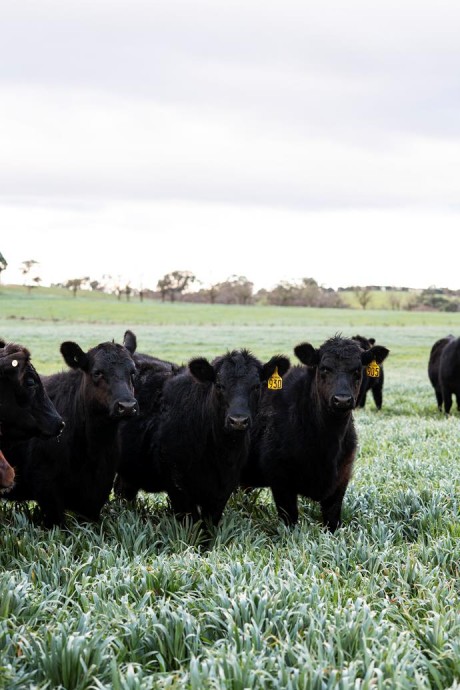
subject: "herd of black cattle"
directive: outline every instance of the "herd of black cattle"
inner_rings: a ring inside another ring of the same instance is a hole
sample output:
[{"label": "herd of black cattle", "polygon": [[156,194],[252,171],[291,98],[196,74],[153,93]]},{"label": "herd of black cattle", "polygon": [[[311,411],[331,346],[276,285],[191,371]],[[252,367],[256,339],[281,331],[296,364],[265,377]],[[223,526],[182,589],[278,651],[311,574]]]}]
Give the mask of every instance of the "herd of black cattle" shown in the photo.
[{"label": "herd of black cattle", "polygon": [[[24,346],[0,341],[0,494],[7,501],[35,501],[45,526],[62,525],[67,511],[85,520],[97,520],[112,491],[120,498],[133,502],[139,490],[167,493],[172,510],[179,520],[189,515],[193,521],[217,525],[233,491],[269,486],[280,518],[291,525],[298,521],[298,495],[320,503],[323,525],[333,532],[340,524],[343,499],[351,476],[357,445],[352,409],[365,406],[367,392],[371,391],[378,410],[382,405],[383,371],[382,365],[390,350],[358,335],[349,339],[335,334],[317,349],[305,342],[293,348],[300,363],[291,366],[288,356],[275,355],[263,363],[246,349],[227,352],[211,361],[199,356],[181,365],[138,352],[135,334],[127,330],[122,344],[104,342],[84,352],[76,342],[63,342],[60,350],[69,370],[39,377]],[[437,341],[431,349],[428,371],[439,409],[449,414],[454,393],[460,402],[460,339],[450,335]]]}]

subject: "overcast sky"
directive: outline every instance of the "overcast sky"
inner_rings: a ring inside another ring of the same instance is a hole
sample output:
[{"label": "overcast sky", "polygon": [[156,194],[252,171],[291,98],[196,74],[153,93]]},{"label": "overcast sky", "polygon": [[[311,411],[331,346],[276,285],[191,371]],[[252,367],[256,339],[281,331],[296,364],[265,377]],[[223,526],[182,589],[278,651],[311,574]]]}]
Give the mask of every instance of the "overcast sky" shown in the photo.
[{"label": "overcast sky", "polygon": [[44,284],[86,275],[98,279],[107,273],[151,288],[169,270],[190,270],[205,284],[243,274],[258,287],[272,288],[278,281],[312,277],[325,286],[379,284],[415,287],[444,286],[460,290],[460,3],[456,0],[321,1],[203,0],[57,0],[2,0],[0,30],[0,251],[9,263],[1,282],[20,282],[20,262],[36,259]]}]

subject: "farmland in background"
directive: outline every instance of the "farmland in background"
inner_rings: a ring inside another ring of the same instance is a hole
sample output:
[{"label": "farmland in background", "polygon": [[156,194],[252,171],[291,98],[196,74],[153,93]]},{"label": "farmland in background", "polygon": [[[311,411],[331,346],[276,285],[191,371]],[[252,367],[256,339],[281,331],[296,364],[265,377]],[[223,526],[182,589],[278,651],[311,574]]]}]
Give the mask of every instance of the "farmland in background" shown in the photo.
[{"label": "farmland in background", "polygon": [[432,342],[450,332],[460,336],[460,313],[255,307],[126,301],[95,293],[79,293],[76,299],[67,293],[39,288],[28,295],[25,290],[0,287],[0,338],[27,345],[38,372],[49,373],[66,368],[58,350],[62,340],[76,340],[85,350],[103,340],[121,341],[126,327],[136,332],[139,350],[180,362],[200,354],[210,358],[231,348],[248,347],[262,360],[283,352],[295,363],[293,347],[304,340],[317,346],[336,333],[373,337],[391,350],[385,363],[384,408],[377,414],[372,398],[354,414],[360,442],[354,476],[344,500],[344,527],[333,536],[320,529],[318,505],[302,500],[300,524],[290,531],[278,522],[269,491],[233,495],[210,550],[201,549],[198,529],[180,525],[170,516],[165,495],[141,495],[135,507],[111,499],[99,524],[84,524],[69,516],[67,528],[48,531],[39,526],[33,504],[21,506],[0,502],[0,688],[124,689],[175,688],[275,689],[460,688],[460,415],[456,408],[449,419],[439,413],[426,371]]}]

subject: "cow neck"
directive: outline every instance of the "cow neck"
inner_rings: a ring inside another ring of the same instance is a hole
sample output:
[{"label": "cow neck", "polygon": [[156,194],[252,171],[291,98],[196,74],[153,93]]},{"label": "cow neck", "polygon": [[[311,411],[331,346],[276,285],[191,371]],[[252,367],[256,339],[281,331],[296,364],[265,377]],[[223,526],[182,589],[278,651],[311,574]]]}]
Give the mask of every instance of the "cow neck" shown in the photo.
[{"label": "cow neck", "polygon": [[117,427],[117,420],[110,418],[107,409],[99,406],[85,394],[85,381],[83,374],[80,386],[77,393],[76,408],[76,420],[78,420],[76,430],[79,435],[83,434],[86,438],[88,444],[92,446],[100,446],[107,443],[107,436],[115,435]]},{"label": "cow neck", "polygon": [[249,441],[250,437],[248,431],[232,431],[228,432],[221,430],[217,439],[215,439],[215,450],[214,455],[219,465],[233,466],[242,464],[246,460],[249,450]]}]

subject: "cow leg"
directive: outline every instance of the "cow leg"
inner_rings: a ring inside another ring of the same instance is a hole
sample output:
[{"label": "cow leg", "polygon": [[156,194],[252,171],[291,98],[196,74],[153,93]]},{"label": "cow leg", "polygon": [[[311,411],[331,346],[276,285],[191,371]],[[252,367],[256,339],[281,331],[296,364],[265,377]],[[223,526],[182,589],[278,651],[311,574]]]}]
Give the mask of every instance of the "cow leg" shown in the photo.
[{"label": "cow leg", "polygon": [[443,392],[444,409],[446,414],[449,414],[452,406],[452,396],[451,392],[444,389]]},{"label": "cow leg", "polygon": [[383,398],[382,392],[382,388],[381,386],[377,386],[372,389],[372,392],[375,404],[376,404],[377,410],[381,410]]},{"label": "cow leg", "polygon": [[83,521],[88,522],[99,522],[100,518],[102,507],[88,505],[84,509],[75,512]]},{"label": "cow leg", "polygon": [[357,404],[358,407],[363,408],[365,407],[366,397],[366,392],[363,388],[360,393],[358,397]]},{"label": "cow leg", "polygon": [[295,525],[298,521],[297,492],[285,487],[275,487],[271,487],[273,497],[279,517],[288,525]]},{"label": "cow leg", "polygon": [[442,411],[443,399],[442,393],[440,390],[436,390],[435,392],[437,403],[437,404],[439,411]]},{"label": "cow leg", "polygon": [[328,530],[334,533],[341,524],[341,512],[343,500],[348,483],[348,479],[346,482],[339,485],[334,492],[334,493],[324,500],[320,501],[323,524]]},{"label": "cow leg", "polygon": [[45,527],[50,528],[54,526],[62,526],[64,523],[64,509],[60,502],[50,495],[45,498],[43,495],[36,499],[41,510]]},{"label": "cow leg", "polygon": [[177,519],[184,522],[188,516],[191,516],[193,522],[199,521],[200,517],[197,507],[187,494],[175,488],[168,489],[168,494],[172,509]]},{"label": "cow leg", "polygon": [[128,482],[119,475],[117,473],[114,483],[114,493],[117,498],[124,499],[127,501],[132,502],[137,498],[138,488]]},{"label": "cow leg", "polygon": [[222,517],[222,516],[226,502],[223,504],[221,503],[201,505],[201,516],[203,521],[211,523],[217,527]]}]

